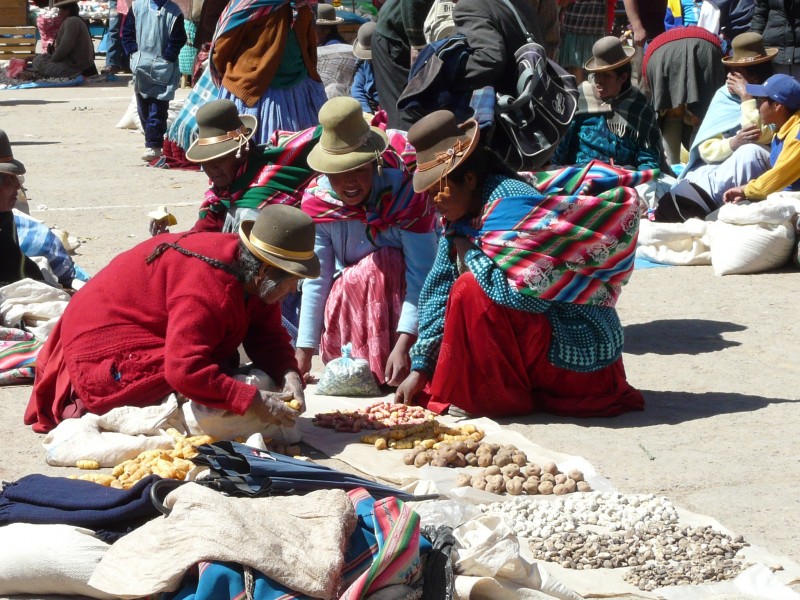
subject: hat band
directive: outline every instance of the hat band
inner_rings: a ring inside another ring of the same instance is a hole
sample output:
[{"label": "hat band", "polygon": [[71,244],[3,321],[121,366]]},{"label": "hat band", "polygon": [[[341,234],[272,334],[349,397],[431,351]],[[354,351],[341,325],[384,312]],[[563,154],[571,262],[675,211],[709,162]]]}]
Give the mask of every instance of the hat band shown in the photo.
[{"label": "hat band", "polygon": [[247,237],[252,245],[259,249],[274,255],[280,258],[289,259],[307,260],[312,258],[314,254],[313,250],[305,252],[299,252],[287,250],[277,247],[262,241],[252,236]]},{"label": "hat band", "polygon": [[453,147],[441,152],[437,152],[433,160],[423,163],[417,164],[417,171],[426,171],[448,163],[451,165],[455,162],[458,157],[462,156],[469,145],[464,143],[462,139],[459,138]]},{"label": "hat band", "polygon": [[12,161],[14,160],[13,156],[9,156],[5,157],[0,157],[0,162],[4,162],[3,163]]},{"label": "hat band", "polygon": [[763,58],[767,58],[769,56],[766,54],[759,54],[754,56],[740,57],[735,56],[731,58],[732,62],[752,62]]},{"label": "hat band", "polygon": [[218,136],[198,139],[196,143],[201,146],[211,145],[231,140],[236,140],[247,135],[251,131],[247,128],[243,126],[233,131],[228,131],[226,134]]},{"label": "hat band", "polygon": [[354,144],[350,146],[343,148],[329,148],[325,147],[320,144],[322,151],[327,154],[336,155],[348,154],[361,148],[365,145],[369,138],[371,131],[360,137],[358,141]]}]

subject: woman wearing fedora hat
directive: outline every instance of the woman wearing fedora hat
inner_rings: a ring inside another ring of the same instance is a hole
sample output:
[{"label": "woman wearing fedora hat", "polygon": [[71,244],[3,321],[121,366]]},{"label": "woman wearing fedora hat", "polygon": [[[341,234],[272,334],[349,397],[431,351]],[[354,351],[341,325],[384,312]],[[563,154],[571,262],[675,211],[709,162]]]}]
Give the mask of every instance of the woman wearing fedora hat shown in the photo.
[{"label": "woman wearing fedora hat", "polygon": [[[766,148],[772,141],[773,130],[762,122],[756,100],[746,92],[746,84],[761,84],[774,74],[773,61],[778,51],[773,48],[765,48],[762,36],[754,32],[746,32],[733,39],[731,56],[723,58],[722,62],[728,70],[726,84],[718,89],[692,143],[687,163],[678,179],[686,179],[703,190],[717,205],[721,205],[724,191],[739,181],[748,181],[759,176],[769,166],[769,152]],[[737,158],[728,165],[736,165],[733,169],[727,168],[720,171],[719,166],[735,154]]]},{"label": "woman wearing fedora hat", "polygon": [[[593,167],[600,180],[590,179],[588,169],[568,169],[560,174],[546,174],[541,186],[556,193],[544,197],[540,191],[520,180],[481,142],[477,121],[471,120],[459,125],[450,111],[436,111],[417,122],[409,132],[409,141],[418,151],[418,164],[414,179],[415,191],[428,191],[445,225],[436,260],[420,296],[420,326],[418,339],[411,352],[413,371],[397,390],[396,400],[405,403],[429,399],[427,407],[440,413],[454,406],[467,414],[495,416],[525,414],[540,410],[574,416],[611,416],[644,407],[642,395],[627,383],[621,357],[623,337],[614,304],[633,267],[638,221],[638,195],[630,187],[602,187],[610,182],[640,182],[648,177],[619,172],[602,165]],[[578,195],[593,185],[598,196]]]},{"label": "woman wearing fedora hat", "polygon": [[376,26],[374,22],[370,21],[361,25],[358,30],[356,39],[353,44],[353,55],[358,58],[351,88],[351,96],[360,102],[363,112],[370,114],[376,114],[380,108],[380,103],[375,81],[371,49],[372,39]]},{"label": "woman wearing fedora hat", "polygon": [[[319,139],[321,128],[312,128],[286,136],[275,136],[270,145],[257,145],[253,139],[256,129],[256,119],[250,115],[239,114],[235,104],[229,100],[215,100],[204,105],[196,112],[199,134],[186,153],[187,160],[200,165],[209,178],[211,185],[200,208],[198,221],[192,228],[196,231],[236,232],[242,220],[256,218],[260,209],[269,204],[286,204],[299,207],[303,189],[315,173],[306,163],[308,153]],[[155,229],[154,234],[162,232]]]},{"label": "woman wearing fedora hat", "polygon": [[552,163],[556,165],[583,165],[595,160],[636,170],[660,168],[663,160],[661,133],[657,125],[656,116],[648,100],[631,82],[632,69],[631,64],[635,52],[633,48],[625,46],[614,35],[601,38],[595,43],[592,50],[593,56],[585,63],[584,68],[590,75],[590,80],[582,83],[579,89],[579,101],[577,113],[552,158]]},{"label": "woman wearing fedora hat", "polygon": [[309,0],[230,0],[219,19],[209,52],[209,67],[214,82],[218,87],[218,98],[233,100],[239,112],[255,116],[259,125],[255,135],[257,143],[266,143],[275,130],[299,131],[318,124],[317,114],[327,96],[316,67],[317,47],[313,12]]},{"label": "woman wearing fedora hat", "polygon": [[[339,357],[342,345],[352,342],[354,356],[367,359],[379,384],[399,385],[408,372],[408,351],[417,335],[417,305],[421,287],[435,256],[436,246],[433,215],[425,194],[415,194],[411,182],[411,176],[402,159],[389,143],[389,134],[366,123],[358,101],[352,98],[340,97],[329,100],[319,113],[323,131],[320,141],[308,156],[308,164],[321,175],[307,187],[302,207],[317,223],[315,250],[320,259],[321,277],[303,284],[296,357],[302,373],[309,373],[312,355],[318,350],[324,362]],[[394,133],[395,141],[405,144],[405,137]]]},{"label": "woman wearing fedora hat", "polygon": [[32,61],[29,73],[25,78],[31,79],[42,78],[76,77],[78,75],[96,75],[97,71],[94,61],[95,52],[88,25],[79,15],[79,8],[76,0],[64,0],[53,5],[59,9],[59,13],[66,16],[59,29],[54,44],[46,49],[46,53],[38,55]]},{"label": "woman wearing fedora hat", "polygon": [[[265,208],[255,221],[243,221],[237,234],[194,232],[162,235],[145,241],[115,258],[74,296],[39,354],[37,377],[24,420],[39,432],[49,431],[62,420],[88,413],[103,414],[117,407],[158,405],[175,391],[187,401],[182,405],[185,419],[205,415],[204,422],[226,427],[225,440],[232,430],[226,423],[236,423],[235,437],[262,431],[270,424],[289,424],[298,414],[283,403],[286,394],[303,401],[303,387],[288,334],[281,325],[280,301],[303,278],[317,277],[320,265],[313,251],[315,223],[298,208],[276,205]],[[263,391],[233,376],[239,363],[238,347],[242,345],[255,366],[282,387],[283,393]],[[201,427],[206,434],[219,435],[219,430]],[[220,417],[214,423],[212,410]]]},{"label": "woman wearing fedora hat", "polygon": [[321,3],[317,5],[317,10],[315,22],[315,30],[317,38],[317,45],[321,46],[346,43],[339,33],[338,25],[344,22],[343,18],[336,15],[336,11],[334,6],[329,4]]}]

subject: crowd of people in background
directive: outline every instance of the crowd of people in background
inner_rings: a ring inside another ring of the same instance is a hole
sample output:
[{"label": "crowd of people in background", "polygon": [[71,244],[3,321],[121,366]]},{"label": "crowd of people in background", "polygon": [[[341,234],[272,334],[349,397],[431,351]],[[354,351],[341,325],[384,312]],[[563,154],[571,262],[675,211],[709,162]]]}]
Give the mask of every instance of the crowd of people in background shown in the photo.
[{"label": "crowd of people in background", "polygon": [[[280,389],[300,399],[316,353],[327,363],[349,342],[354,356],[366,359],[377,384],[396,389],[396,400],[472,415],[518,415],[540,410],[576,416],[609,416],[644,407],[642,395],[628,384],[622,362],[623,335],[614,305],[632,270],[641,205],[633,186],[668,174],[686,182],[714,208],[800,187],[800,50],[793,42],[800,26],[800,0],[624,0],[624,10],[607,0],[385,0],[371,17],[359,16],[345,32],[347,10],[304,0],[207,0],[191,35],[198,56],[189,70],[194,87],[169,128],[167,110],[182,77],[177,60],[188,39],[188,21],[173,0],[134,0],[123,18],[111,22],[107,72],[131,71],[149,164],[201,168],[210,181],[195,227],[181,234],[169,233],[163,221],[151,227],[154,238],[123,254],[86,284],[45,346],[26,422],[44,432],[65,418],[126,403],[156,403],[172,389],[213,408],[277,423],[288,418],[276,395],[253,391],[231,378],[238,366],[230,360],[240,342]],[[548,163],[535,173],[516,173],[495,154],[492,123],[479,110],[466,116],[432,105],[414,113],[399,102],[421,61],[440,60],[443,69],[458,69],[450,93],[516,94],[517,50],[533,41],[575,78],[578,109]],[[68,12],[51,52],[33,61],[31,70],[42,73],[60,63],[82,72],[83,23],[73,15],[75,3],[59,3]],[[19,249],[13,223],[3,220],[4,280],[40,277]],[[4,147],[3,133],[0,146],[5,216],[24,168]],[[113,293],[103,283],[122,271],[141,283]],[[129,332],[98,350],[109,326]],[[462,48],[455,62],[429,49]],[[136,291],[149,289],[147,302],[168,308],[152,311]],[[139,348],[136,360],[125,357],[132,346]],[[97,302],[105,309],[83,318]]]}]

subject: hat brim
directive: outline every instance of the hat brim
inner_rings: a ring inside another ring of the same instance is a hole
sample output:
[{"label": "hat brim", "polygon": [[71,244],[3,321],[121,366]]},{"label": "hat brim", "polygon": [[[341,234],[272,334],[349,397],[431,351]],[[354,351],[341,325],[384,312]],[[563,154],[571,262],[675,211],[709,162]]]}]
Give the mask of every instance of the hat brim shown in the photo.
[{"label": "hat brim", "polygon": [[322,26],[335,26],[340,24],[344,22],[344,18],[337,16],[335,20],[323,19],[318,19],[315,21],[315,25]]},{"label": "hat brim", "polygon": [[[198,137],[190,146],[187,150],[185,156],[190,162],[199,163],[205,162],[219,158],[237,150],[240,145],[238,140],[234,139],[212,144],[204,145],[199,143],[203,140]],[[249,130],[245,136],[245,140],[249,141],[255,133],[258,122],[255,116],[244,114],[240,114],[239,118],[245,128]]]},{"label": "hat brim", "polygon": [[24,166],[21,162],[13,158],[5,162],[0,163],[0,172],[9,174],[20,175],[25,174],[26,170]]},{"label": "hat brim", "polygon": [[766,55],[761,57],[737,61],[733,61],[733,57],[725,57],[721,60],[726,67],[747,67],[771,61],[775,58],[778,53],[778,48],[766,48]]},{"label": "hat brim", "polygon": [[319,277],[320,273],[320,265],[318,257],[314,253],[310,259],[300,260],[291,260],[285,259],[260,249],[253,245],[249,238],[255,220],[245,220],[240,223],[239,232],[239,236],[246,248],[257,258],[265,263],[276,267],[298,277],[311,279]]},{"label": "hat brim", "polygon": [[413,177],[413,187],[415,192],[420,193],[424,192],[428,190],[442,179],[445,174],[450,172],[455,169],[468,158],[477,146],[480,132],[478,122],[474,119],[470,119],[458,126],[465,134],[458,138],[456,138],[468,143],[467,149],[463,152],[461,157],[457,157],[455,162],[449,166],[444,163],[438,166],[422,171],[419,170],[419,163]]},{"label": "hat brim", "polygon": [[353,55],[360,59],[371,60],[372,58],[371,48],[367,48],[363,46],[356,40],[353,45]]},{"label": "hat brim", "polygon": [[588,72],[600,72],[614,70],[630,62],[633,58],[635,54],[635,49],[628,46],[623,46],[623,50],[626,55],[625,59],[609,65],[598,65],[596,61],[595,57],[588,59],[583,68]]},{"label": "hat brim", "polygon": [[368,140],[364,142],[361,149],[341,154],[336,154],[328,151],[319,143],[310,151],[307,160],[309,167],[318,173],[327,174],[337,174],[353,170],[374,160],[385,151],[389,144],[388,135],[378,127],[370,126],[370,132]]}]

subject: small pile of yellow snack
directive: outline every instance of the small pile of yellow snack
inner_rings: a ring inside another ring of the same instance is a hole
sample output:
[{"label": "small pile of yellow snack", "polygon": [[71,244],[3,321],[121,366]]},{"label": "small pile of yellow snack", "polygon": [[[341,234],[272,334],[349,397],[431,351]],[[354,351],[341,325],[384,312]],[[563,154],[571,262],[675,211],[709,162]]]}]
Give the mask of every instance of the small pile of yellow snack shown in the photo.
[{"label": "small pile of yellow snack", "polygon": [[[181,480],[185,479],[186,475],[194,466],[190,459],[198,454],[196,447],[201,445],[214,443],[218,439],[207,435],[202,435],[186,437],[173,428],[166,431],[175,441],[175,447],[170,451],[158,449],[148,450],[141,453],[135,458],[124,461],[112,469],[111,474],[99,473],[89,473],[69,478],[90,481],[109,487],[120,489],[128,489],[144,478],[152,474],[165,478]],[[99,469],[99,462],[91,460],[81,460],[76,462],[77,467],[83,469]]]},{"label": "small pile of yellow snack", "polygon": [[368,434],[361,437],[360,442],[368,444],[373,444],[377,450],[396,449],[411,449],[421,445],[427,448],[433,448],[436,443],[465,441],[469,439],[480,441],[484,436],[484,432],[471,423],[458,427],[450,427],[434,420],[422,424],[405,427],[391,428],[375,434]]}]

